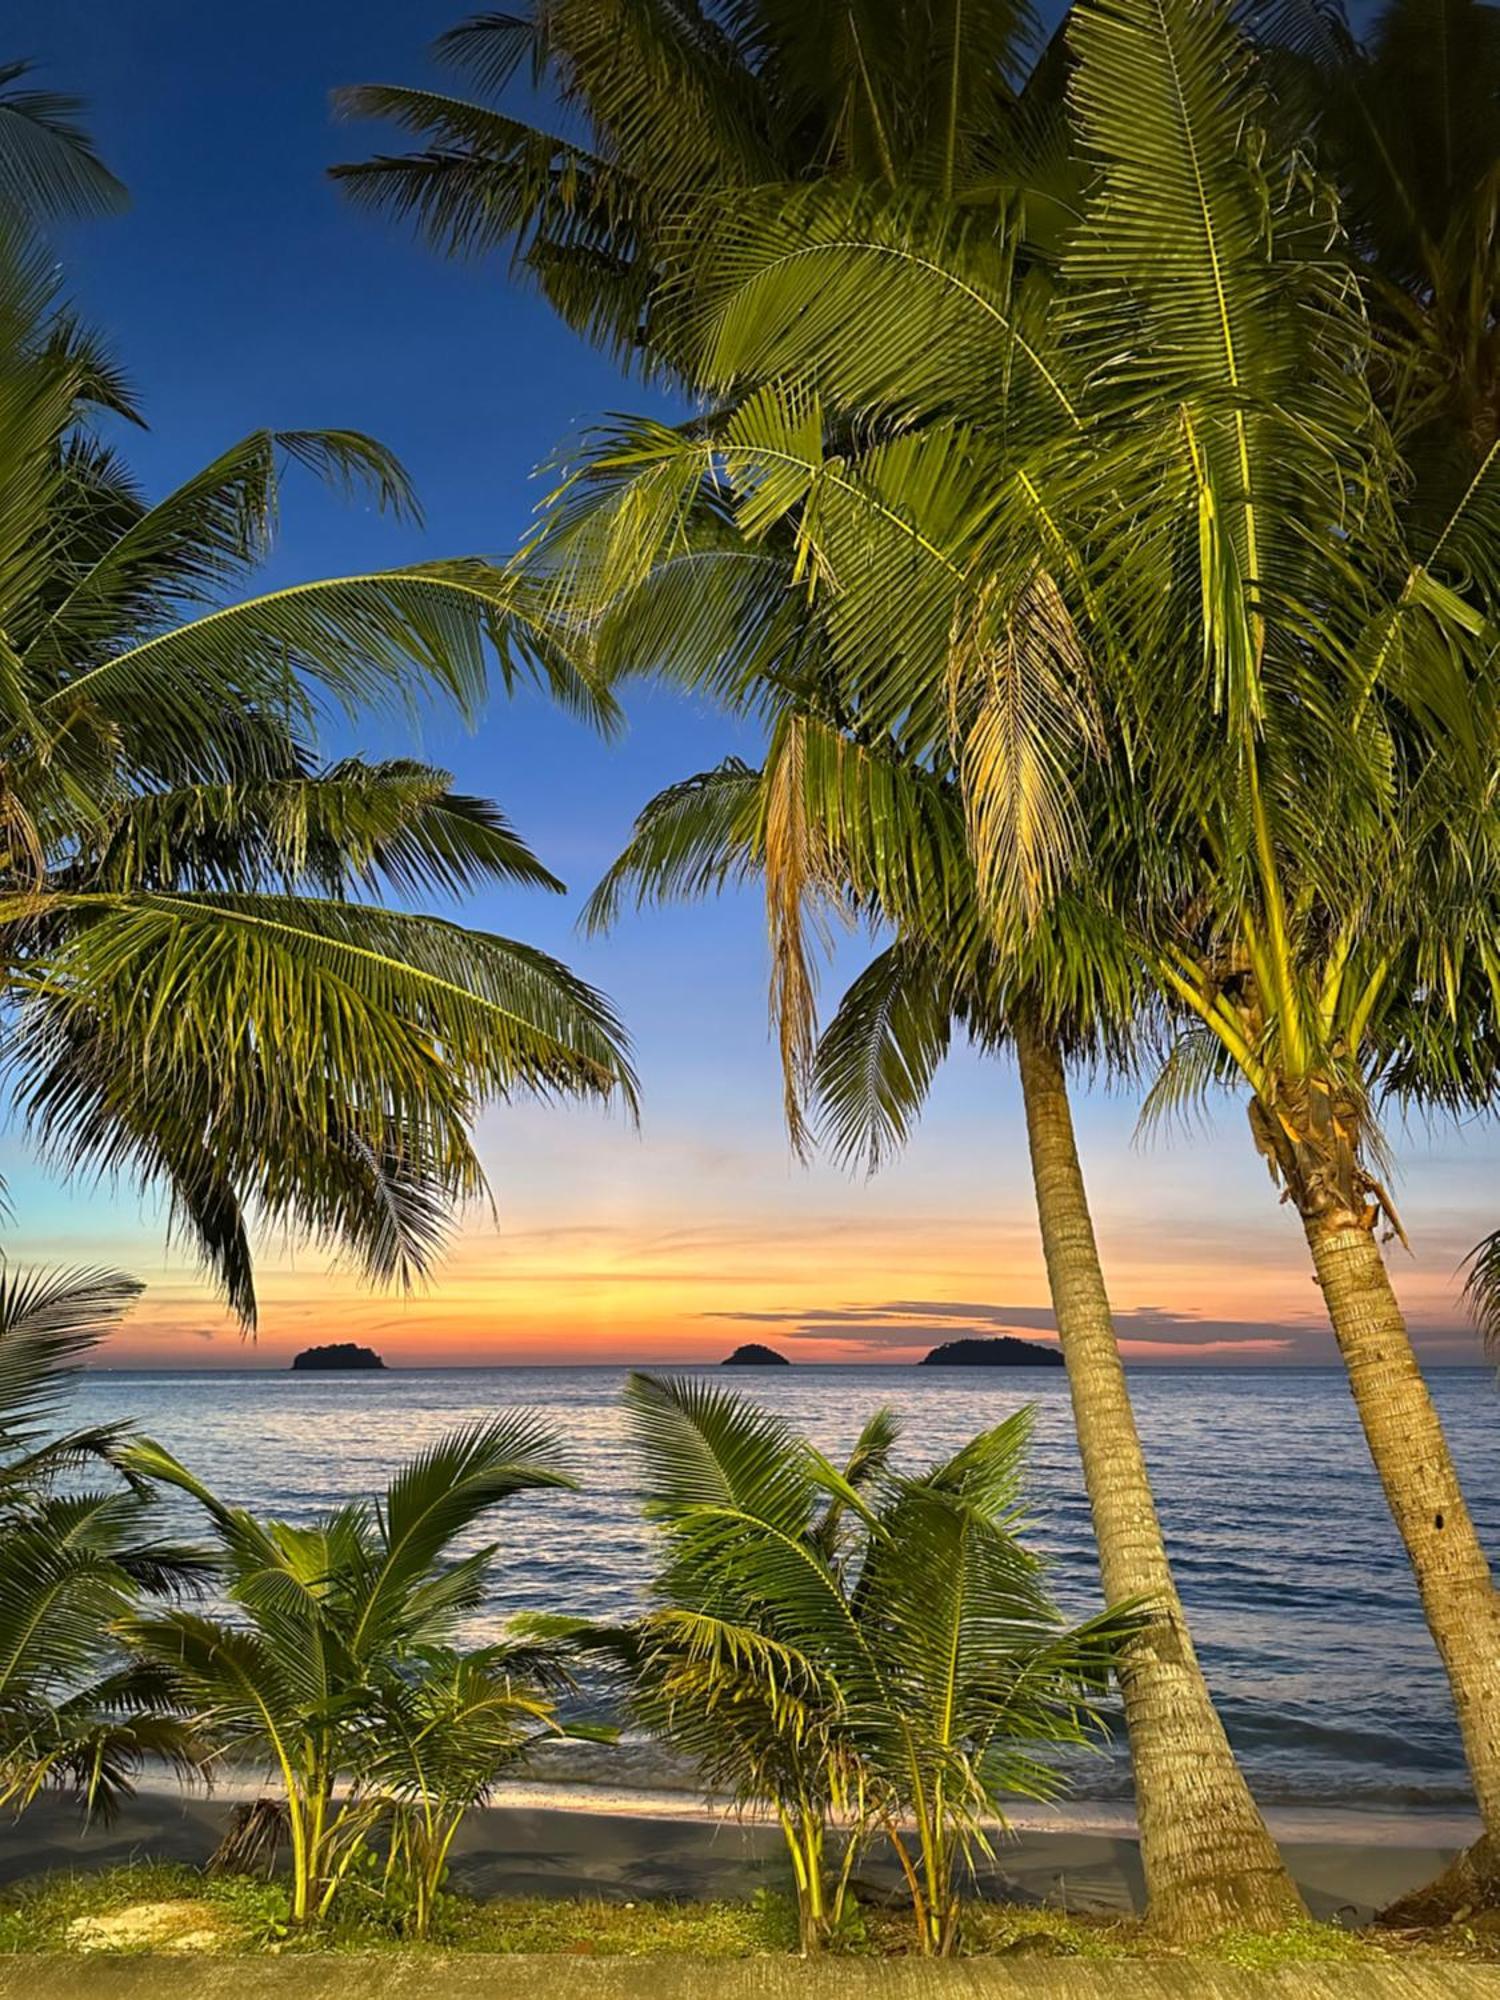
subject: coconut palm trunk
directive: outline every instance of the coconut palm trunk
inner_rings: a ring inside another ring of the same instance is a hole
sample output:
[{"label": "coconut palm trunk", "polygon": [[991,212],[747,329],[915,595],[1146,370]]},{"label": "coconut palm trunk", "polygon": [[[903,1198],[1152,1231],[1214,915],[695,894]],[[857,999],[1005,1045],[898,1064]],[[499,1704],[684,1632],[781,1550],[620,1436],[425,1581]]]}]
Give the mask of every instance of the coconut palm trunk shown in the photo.
[{"label": "coconut palm trunk", "polygon": [[1129,1648],[1118,1671],[1134,1777],[1150,1920],[1161,1931],[1186,1940],[1236,1926],[1275,1928],[1306,1913],[1238,1766],[1203,1676],[1170,1568],[1117,1346],[1075,1138],[1060,1049],[1031,1024],[1021,1022],[1015,1037],[1042,1240],[1098,1550],[1106,1603],[1145,1599],[1156,1616]]},{"label": "coconut palm trunk", "polygon": [[1390,1915],[1439,1917],[1461,1904],[1500,1900],[1500,1599],[1467,1507],[1442,1427],[1414,1353],[1375,1232],[1366,1217],[1337,1203],[1303,1210],[1304,1228],[1362,1427],[1388,1503],[1416,1577],[1426,1619],[1446,1670],[1483,1824],[1484,1837],[1430,1888],[1396,1906]]}]

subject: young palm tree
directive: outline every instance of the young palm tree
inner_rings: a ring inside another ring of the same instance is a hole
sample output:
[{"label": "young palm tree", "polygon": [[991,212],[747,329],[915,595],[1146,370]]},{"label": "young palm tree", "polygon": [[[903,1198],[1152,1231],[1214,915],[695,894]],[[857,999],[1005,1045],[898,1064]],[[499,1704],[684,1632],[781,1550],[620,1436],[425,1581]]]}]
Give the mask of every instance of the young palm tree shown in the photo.
[{"label": "young palm tree", "polygon": [[[772,1808],[788,1848],[804,1951],[818,1950],[844,1928],[852,1873],[865,1837],[866,1774],[850,1739],[839,1660],[859,1638],[844,1621],[838,1651],[797,1646],[748,1578],[726,1579],[723,1546],[704,1547],[704,1534],[753,1523],[794,1550],[805,1565],[804,1587],[822,1592],[822,1608],[837,1617],[852,1532],[865,1503],[860,1495],[884,1471],[895,1427],[884,1412],[871,1421],[842,1473],[821,1459],[780,1420],[741,1399],[684,1381],[637,1375],[627,1385],[626,1400],[644,1479],[645,1512],[665,1533],[663,1557],[651,1589],[656,1605],[631,1631],[604,1637],[626,1662],[629,1707],[647,1731],[691,1760],[704,1786],[742,1809]],[[831,1871],[827,1836],[835,1819],[847,1828],[841,1863]]]},{"label": "young palm tree", "polygon": [[411,1935],[424,1938],[429,1933],[447,1873],[450,1852],[466,1812],[487,1800],[499,1779],[541,1741],[563,1734],[607,1741],[612,1731],[558,1721],[552,1694],[571,1685],[560,1650],[522,1637],[467,1652],[424,1646],[406,1670],[382,1675],[371,1723],[371,1758],[360,1779],[383,1804],[388,1843],[385,1882],[387,1899],[399,1896],[406,1906],[405,1924]]},{"label": "young palm tree", "polygon": [[131,1791],[134,1778],[149,1762],[164,1761],[190,1775],[200,1754],[191,1731],[173,1714],[158,1675],[124,1659],[115,1636],[118,1624],[136,1609],[140,1595],[188,1589],[211,1569],[211,1558],[159,1537],[149,1488],[118,1476],[127,1436],[124,1426],[90,1427],[55,1435],[47,1428],[83,1356],[107,1331],[140,1290],[132,1280],[102,1269],[24,1275],[0,1268],[0,1804],[19,1811],[44,1790],[63,1790],[79,1798],[89,1813],[109,1814]]},{"label": "young palm tree", "polygon": [[[324,1915],[394,1801],[407,1846],[421,1837],[408,1820],[411,1808],[430,1817],[436,1851],[423,1850],[417,1866],[425,1921],[462,1803],[421,1771],[421,1709],[442,1729],[469,1729],[492,1777],[501,1755],[493,1733],[498,1722],[509,1743],[521,1714],[540,1719],[547,1711],[536,1690],[539,1655],[529,1648],[506,1665],[503,1650],[459,1659],[449,1650],[456,1623],[484,1601],[496,1550],[488,1545],[456,1558],[453,1547],[495,1506],[517,1494],[569,1486],[556,1436],[529,1418],[512,1415],[454,1432],[397,1471],[379,1502],[348,1504],[308,1527],[256,1517],[224,1503],[158,1445],[139,1440],[124,1457],[129,1471],[187,1492],[204,1509],[215,1534],[234,1619],[216,1620],[182,1610],[129,1619],[122,1628],[134,1655],[149,1667],[221,1760],[264,1764],[280,1785],[292,1858],[292,1919],[300,1924]],[[489,1683],[490,1707],[474,1698],[481,1678]],[[454,1711],[467,1704],[474,1710],[467,1724]]]},{"label": "young palm tree", "polygon": [[618,1024],[606,1003],[556,962],[524,945],[413,912],[406,900],[499,880],[560,889],[490,805],[455,794],[445,774],[408,762],[319,761],[318,726],[329,710],[405,709],[430,694],[472,716],[484,690],[486,649],[499,653],[504,681],[533,670],[561,698],[601,720],[610,710],[483,563],[446,561],[232,597],[268,553],[283,472],[290,464],[409,515],[413,503],[401,468],[371,440],[342,431],[251,434],[166,498],[149,504],[94,424],[101,411],[134,414],[116,376],[57,309],[51,266],[0,201],[0,753],[0,961],[13,1089],[48,1152],[70,1172],[99,1168],[164,1188],[244,1323],[255,1320],[249,1218],[310,1232],[351,1253],[373,1276],[407,1278],[430,1263],[453,1205],[483,1186],[469,1125],[483,1099],[522,1091],[603,1099],[634,1090]]},{"label": "young palm tree", "polygon": [[[1117,1650],[1133,1622],[1117,1612],[1067,1630],[1047,1597],[1039,1565],[1016,1540],[1017,1502],[1029,1413],[977,1437],[948,1461],[912,1478],[893,1471],[894,1420],[878,1412],[841,1472],[776,1417],[708,1384],[634,1375],[626,1396],[647,1476],[646,1509],[666,1542],[651,1609],[638,1630],[632,1679],[633,1705],[649,1727],[693,1756],[708,1783],[777,1812],[792,1861],[806,1950],[837,1932],[859,1848],[877,1830],[893,1842],[909,1886],[923,1951],[949,1953],[958,1942],[959,1884],[1001,1813],[1002,1796],[1054,1797],[1062,1781],[1040,1751],[1088,1741]],[[835,1816],[846,1822],[844,1857],[829,1883],[826,1838]]]}]

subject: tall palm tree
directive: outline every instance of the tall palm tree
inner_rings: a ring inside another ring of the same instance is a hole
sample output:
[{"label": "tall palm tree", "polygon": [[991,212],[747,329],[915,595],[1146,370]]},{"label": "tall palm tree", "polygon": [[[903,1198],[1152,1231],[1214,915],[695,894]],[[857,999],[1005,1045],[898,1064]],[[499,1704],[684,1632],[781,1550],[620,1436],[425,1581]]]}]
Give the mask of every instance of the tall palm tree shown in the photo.
[{"label": "tall palm tree", "polygon": [[[1368,291],[1378,336],[1376,386],[1400,438],[1413,478],[1412,510],[1427,524],[1427,541],[1440,548],[1453,522],[1459,548],[1475,530],[1466,518],[1483,499],[1500,430],[1500,351],[1495,332],[1500,270],[1495,223],[1500,187],[1500,27],[1494,9],[1475,0],[1391,0],[1360,38],[1341,7],[1280,0],[1252,17],[1281,69],[1282,95],[1317,136],[1320,162],[1338,180],[1349,221],[1351,255]],[[1427,1916],[1500,1895],[1493,1807],[1486,1814],[1488,1837],[1430,1890],[1407,1902],[1409,1913]],[[1500,1325],[1500,1235],[1478,1243],[1468,1261],[1465,1296],[1487,1341]],[[1405,1531],[1408,1542],[1457,1486],[1437,1420],[1428,1408],[1420,1431],[1440,1473],[1441,1492],[1420,1494]],[[1455,1082],[1450,1061],[1429,1076],[1420,1065],[1404,1064],[1402,1081],[1413,1096],[1448,1110],[1476,1094]],[[1488,1566],[1451,1503],[1444,1517],[1460,1530],[1470,1594],[1477,1597],[1479,1633],[1490,1623]],[[1473,1022],[1483,1018],[1483,994],[1465,1001]],[[1429,973],[1418,963],[1410,973],[1419,990]]]},{"label": "tall palm tree", "polygon": [[[1449,370],[1422,353],[1423,325],[1445,319],[1444,273],[1463,268],[1480,294],[1493,279],[1455,247],[1477,213],[1463,184],[1475,153],[1375,159],[1366,122],[1364,189],[1388,174],[1419,195],[1413,214],[1384,223],[1354,189],[1352,241],[1378,275],[1376,307],[1395,322],[1402,283],[1413,308],[1394,342],[1387,331],[1366,362],[1377,400],[1387,405],[1408,461],[1393,479],[1378,410],[1352,408],[1376,457],[1320,481],[1309,459],[1300,497],[1287,448],[1243,419],[1217,468],[1205,452],[1199,507],[1228,501],[1223,541],[1204,561],[1200,633],[1230,688],[1244,666],[1243,698],[1261,714],[1220,768],[1246,801],[1241,819],[1220,809],[1208,907],[1180,927],[1188,942],[1167,979],[1200,1024],[1183,1051],[1188,1069],[1207,1060],[1249,1088],[1254,1139],[1300,1218],[1364,1429],[1447,1672],[1487,1834],[1469,1865],[1491,1899],[1500,1891],[1500,1604],[1386,1270],[1377,1232],[1402,1233],[1386,1183],[1374,1104],[1385,1094],[1461,1111],[1493,1103],[1497,1073],[1493,977],[1497,912],[1490,774],[1494,768],[1495,436],[1468,390],[1484,375],[1472,348]],[[1448,59],[1441,37],[1420,57],[1411,28],[1463,24],[1467,10],[1441,7],[1390,16],[1376,65],[1388,101],[1398,69],[1419,80]],[[1226,390],[1272,359],[1249,335],[1250,286],[1232,320],[1219,308],[1212,366]],[[1352,592],[1332,573],[1303,571],[1308,521],[1320,511]],[[1493,19],[1468,18],[1472,86],[1482,95],[1497,49]],[[1448,222],[1469,211],[1424,273],[1405,265],[1440,212]],[[1139,159],[1115,167],[1110,191],[1128,212],[1148,203]],[[1106,253],[1092,269],[1150,315],[1145,284]],[[1334,826],[1319,825],[1314,803],[1331,770],[1342,794]],[[1347,391],[1329,382],[1302,420],[1330,419]],[[1244,254],[1227,207],[1217,242],[1226,262]],[[1461,144],[1493,149],[1494,107]],[[1091,106],[1095,137],[1110,140],[1110,107]],[[1278,413],[1300,400],[1284,380],[1273,389]],[[1301,627],[1304,605],[1323,621],[1316,639]],[[1408,375],[1391,393],[1392,354]]]},{"label": "tall palm tree", "polygon": [[82,1358],[104,1335],[141,1289],[131,1280],[108,1270],[83,1269],[23,1275],[0,1269],[0,1805],[19,1811],[48,1789],[75,1795],[90,1813],[109,1814],[129,1793],[143,1766],[163,1761],[188,1774],[196,1770],[201,1747],[172,1709],[159,1676],[123,1657],[116,1630],[142,1595],[187,1590],[211,1572],[211,1558],[160,1536],[148,1486],[119,1476],[128,1436],[124,1426],[92,1426],[53,1435],[49,1426]]},{"label": "tall palm tree", "polygon": [[[693,383],[701,366],[700,287],[683,281],[682,243],[705,201],[734,212],[734,192],[772,181],[809,183],[802,220],[814,217],[818,182],[859,183],[961,205],[972,224],[1004,228],[1013,258],[1036,286],[1065,232],[1082,177],[1061,136],[1065,57],[1059,37],[1025,75],[1036,24],[1021,8],[958,9],[938,33],[929,11],[901,4],[695,12],[610,0],[568,0],[521,19],[482,16],[445,36],[438,52],[492,97],[524,67],[552,83],[587,139],[561,138],[480,103],[384,85],[342,94],[349,114],[390,118],[427,142],[424,151],[335,170],[360,203],[411,221],[445,253],[475,256],[506,248],[570,323],[640,367]],[[1049,1265],[1111,1602],[1142,1595],[1163,1607],[1160,1630],[1133,1646],[1125,1682],[1154,1911],[1172,1928],[1211,1929],[1225,1918],[1273,1923],[1300,1906],[1232,1756],[1193,1651],[1158,1528],[1113,1329],[1072,1131],[1060,1047],[1023,1022],[1018,1033],[1036,1112],[1033,1146],[1052,1161],[1043,1174]],[[775,674],[803,645],[775,566],[749,560],[730,535],[643,570],[627,647],[632,663],[714,676],[720,654],[741,683],[752,677],[743,635],[753,631],[755,660]],[[787,1056],[809,1046],[797,953],[781,953]],[[684,635],[713,625],[694,661],[684,662]],[[815,222],[798,247],[820,269]]]},{"label": "tall palm tree", "polygon": [[162,1188],[246,1325],[255,1319],[249,1219],[309,1232],[352,1254],[372,1276],[407,1278],[429,1265],[454,1204],[484,1185],[468,1131],[480,1102],[519,1091],[602,1099],[634,1093],[622,1035],[605,1000],[532,947],[413,912],[409,900],[497,881],[561,889],[491,806],[455,793],[445,774],[408,761],[323,763],[316,747],[323,717],[440,700],[474,716],[492,651],[507,687],[523,672],[599,722],[611,709],[483,562],[438,562],[233,597],[269,552],[283,472],[293,465],[410,518],[415,506],[402,470],[381,446],[348,431],[252,433],[162,500],[147,502],[96,420],[135,414],[116,372],[58,307],[53,269],[23,221],[0,203],[0,965],[12,1090],[48,1152],[72,1173],[97,1168]]},{"label": "tall palm tree", "polygon": [[[640,814],[633,838],[589,904],[594,925],[612,924],[623,905],[701,894],[763,872],[795,1095],[804,1087],[821,1103],[823,1133],[838,1154],[879,1166],[905,1138],[957,1027],[985,1051],[1013,1051],[1022,1088],[1035,1196],[1108,1605],[1139,1602],[1151,1611],[1120,1655],[1119,1673],[1153,1922],[1183,1935],[1237,1921],[1272,1925],[1297,1909],[1297,1898],[1236,1764],[1203,1676],[1163,1542],[1111,1317],[1069,1106],[1064,1065],[1069,1056],[1133,1067],[1132,1036],[1149,999],[1114,927],[1095,925],[1085,904],[1057,902],[1011,953],[999,949],[981,911],[958,789],[805,713],[780,722],[763,772],[734,761],[664,791]],[[799,934],[805,898],[901,932],[852,985],[816,1047],[795,1008],[812,997]]]},{"label": "tall palm tree", "polygon": [[[1334,195],[1269,144],[1251,56],[1225,9],[1103,0],[1073,16],[1073,119],[1095,189],[1062,261],[1060,305],[1046,315],[989,236],[911,205],[813,190],[683,232],[682,267],[698,288],[701,386],[736,398],[717,426],[627,439],[608,461],[636,510],[607,509],[582,554],[626,581],[677,536],[680,506],[713,470],[724,483],[719,504],[755,542],[787,527],[804,585],[831,598],[844,704],[866,731],[896,730],[905,756],[932,758],[956,737],[981,891],[1035,911],[1088,850],[1078,771],[1090,767],[1089,689],[1113,689],[1111,762],[1150,809],[1118,823],[1138,893],[1115,912],[1163,995],[1189,1023],[1159,1094],[1169,1100],[1224,1077],[1246,1089],[1256,1141],[1302,1222],[1364,1427],[1447,1669],[1486,1827],[1500,1826],[1500,1632],[1492,1583],[1386,1273],[1376,1231],[1400,1227],[1383,1184],[1374,1102],[1384,1094],[1483,1108],[1495,1093],[1492,658],[1497,462],[1491,451],[1445,518],[1416,503],[1373,389],[1369,326],[1338,241]],[[851,411],[832,434],[820,398]]]}]

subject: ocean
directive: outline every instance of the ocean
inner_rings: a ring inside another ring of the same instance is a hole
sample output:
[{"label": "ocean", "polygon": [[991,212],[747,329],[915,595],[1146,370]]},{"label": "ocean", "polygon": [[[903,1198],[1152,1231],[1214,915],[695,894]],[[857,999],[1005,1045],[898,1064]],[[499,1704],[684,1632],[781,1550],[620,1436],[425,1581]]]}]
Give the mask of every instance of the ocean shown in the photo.
[{"label": "ocean", "polygon": [[[1445,1683],[1339,1370],[1151,1370],[1132,1372],[1131,1389],[1181,1593],[1221,1712],[1257,1797],[1283,1807],[1464,1810],[1471,1800]],[[476,1641],[513,1611],[543,1609],[618,1619],[642,1604],[652,1561],[619,1406],[622,1370],[577,1367],[344,1373],[91,1371],[81,1379],[69,1416],[82,1422],[130,1418],[234,1502],[297,1521],[379,1487],[398,1463],[448,1429],[514,1406],[545,1413],[566,1439],[582,1489],[510,1502],[476,1538],[501,1542],[494,1599],[470,1629]],[[1063,1372],[795,1366],[721,1378],[784,1413],[831,1454],[848,1446],[871,1409],[888,1403],[902,1418],[904,1463],[933,1460],[1025,1403],[1036,1412],[1029,1489],[1030,1542],[1048,1560],[1059,1601],[1081,1614],[1099,1603],[1093,1551]],[[1500,1465],[1495,1446],[1498,1389],[1488,1369],[1435,1371],[1431,1382],[1482,1538],[1500,1558]],[[1081,1800],[1127,1800],[1128,1765],[1121,1746],[1077,1766],[1073,1793]],[[581,1774],[615,1785],[664,1782],[647,1745],[599,1753]]]}]

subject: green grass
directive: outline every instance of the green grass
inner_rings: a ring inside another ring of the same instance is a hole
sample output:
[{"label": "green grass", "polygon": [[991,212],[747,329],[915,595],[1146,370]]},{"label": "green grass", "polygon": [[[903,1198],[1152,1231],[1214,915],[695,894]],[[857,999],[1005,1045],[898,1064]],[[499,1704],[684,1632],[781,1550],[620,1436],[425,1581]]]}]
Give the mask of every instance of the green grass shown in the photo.
[{"label": "green grass", "polygon": [[730,1903],[631,1903],[535,1898],[481,1902],[453,1894],[442,1899],[428,1946],[406,1940],[374,1893],[353,1884],[333,1922],[304,1931],[290,1926],[287,1894],[281,1883],[230,1875],[211,1876],[179,1864],[138,1864],[87,1874],[52,1874],[23,1885],[0,1901],[0,1953],[79,1949],[73,1926],[149,1905],[184,1906],[169,1931],[115,1948],[145,1952],[170,1948],[173,1930],[212,1931],[217,1951],[454,1951],[629,1956],[668,1954],[736,1958],[795,1950],[796,1928],[792,1907],[775,1896]]},{"label": "green grass", "polygon": [[[190,1936],[195,1953],[396,1952],[557,1953],[578,1956],[680,1956],[738,1959],[796,1951],[796,1924],[790,1901],[763,1891],[749,1901],[712,1903],[616,1902],[536,1898],[481,1901],[453,1894],[443,1897],[428,1944],[405,1939],[374,1884],[352,1886],[334,1921],[300,1931],[289,1924],[287,1893],[280,1882],[228,1875],[212,1876],[182,1865],[144,1863],[103,1871],[45,1875],[0,1897],[0,1953],[71,1951],[84,1946],[76,1927],[129,1916],[130,1930],[92,1948],[129,1952],[171,1951],[175,1940]],[[963,1951],[973,1956],[1042,1956],[1097,1960],[1167,1956],[1135,1919],[1068,1914],[1053,1909],[973,1903],[964,1912]],[[1412,1950],[1409,1938],[1387,1948],[1376,1936],[1307,1921],[1276,1934],[1230,1933],[1196,1955],[1238,1967],[1264,1969],[1319,1963],[1378,1962]],[[862,1956],[904,1956],[916,1949],[909,1914],[899,1909],[864,1909],[851,1925],[844,1949]],[[1421,1940],[1422,1948],[1457,1957],[1479,1956],[1472,1933]]]},{"label": "green grass", "polygon": [[1214,1957],[1221,1962],[1250,1969],[1271,1969],[1302,1964],[1368,1962],[1389,1956],[1365,1934],[1351,1932],[1331,1925],[1305,1921],[1274,1933],[1230,1931],[1215,1941]]}]

